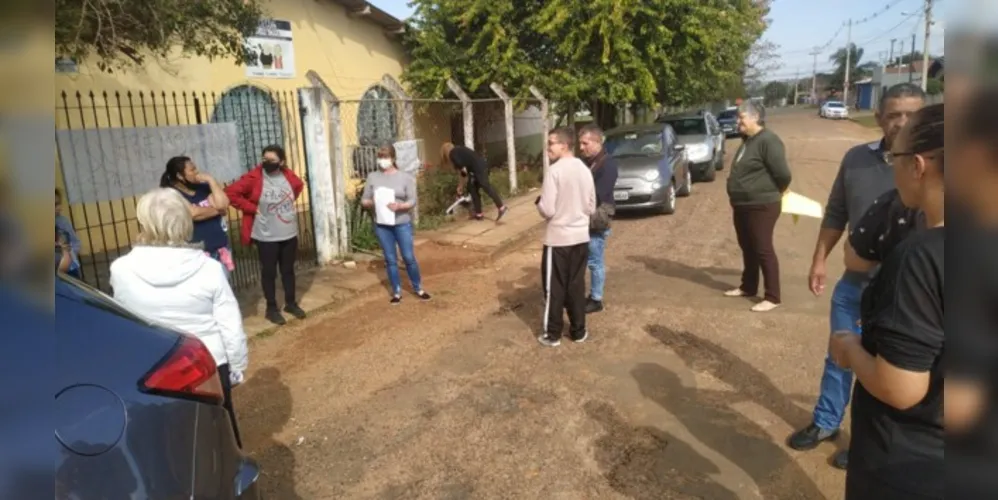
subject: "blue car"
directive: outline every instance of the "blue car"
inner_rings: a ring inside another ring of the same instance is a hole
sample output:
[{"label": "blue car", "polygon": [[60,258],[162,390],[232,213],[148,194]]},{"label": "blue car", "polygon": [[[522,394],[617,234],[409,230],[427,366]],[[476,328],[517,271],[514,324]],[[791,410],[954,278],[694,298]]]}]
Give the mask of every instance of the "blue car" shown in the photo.
[{"label": "blue car", "polygon": [[58,453],[55,464],[55,498],[111,498],[259,499],[259,466],[239,450],[227,410],[222,407],[222,388],[212,355],[197,338],[153,325],[116,303],[112,298],[68,276],[58,274],[55,284],[56,369],[58,373],[53,416]]}]

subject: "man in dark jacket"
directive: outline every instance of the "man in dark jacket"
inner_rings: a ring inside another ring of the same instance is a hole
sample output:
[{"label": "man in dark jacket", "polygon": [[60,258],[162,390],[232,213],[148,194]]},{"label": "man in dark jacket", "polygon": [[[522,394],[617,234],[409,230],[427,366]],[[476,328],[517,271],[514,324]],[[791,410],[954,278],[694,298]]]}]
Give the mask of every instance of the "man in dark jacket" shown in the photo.
[{"label": "man in dark jacket", "polygon": [[618,175],[618,167],[615,159],[608,154],[603,147],[603,131],[595,124],[584,126],[579,134],[579,146],[582,156],[592,172],[597,199],[597,212],[591,217],[588,265],[591,275],[591,289],[586,308],[587,313],[603,311],[603,296],[605,280],[605,261],[604,257],[606,242],[610,234],[610,221],[614,212],[614,188]]}]

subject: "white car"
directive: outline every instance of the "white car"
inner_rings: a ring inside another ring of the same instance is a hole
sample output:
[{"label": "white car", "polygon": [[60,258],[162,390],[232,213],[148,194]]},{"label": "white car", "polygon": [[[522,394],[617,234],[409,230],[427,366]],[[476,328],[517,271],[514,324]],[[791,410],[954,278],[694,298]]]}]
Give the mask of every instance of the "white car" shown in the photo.
[{"label": "white car", "polygon": [[841,101],[827,101],[819,108],[819,117],[837,119],[848,119],[848,109]]}]

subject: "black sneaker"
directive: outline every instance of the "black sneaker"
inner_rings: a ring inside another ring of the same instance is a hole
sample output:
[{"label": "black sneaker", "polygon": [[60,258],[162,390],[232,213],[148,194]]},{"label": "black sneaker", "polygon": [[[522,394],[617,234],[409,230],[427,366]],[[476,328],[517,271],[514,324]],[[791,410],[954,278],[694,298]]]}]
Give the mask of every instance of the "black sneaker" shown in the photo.
[{"label": "black sneaker", "polygon": [[281,326],[286,325],[286,320],[281,314],[279,310],[275,309],[268,309],[265,314],[265,319],[276,325]]},{"label": "black sneaker", "polygon": [[420,299],[424,301],[428,301],[431,299],[431,295],[426,292],[421,290],[421,291],[416,292],[416,296]]},{"label": "black sneaker", "polygon": [[586,330],[585,332],[584,330],[582,337],[578,338],[572,338],[571,340],[575,343],[582,343],[587,341],[589,337],[588,330]]},{"label": "black sneaker", "polygon": [[474,214],[471,218],[471,219],[476,221],[480,221],[484,220],[484,214],[478,213],[479,214]]},{"label": "black sneaker", "polygon": [[848,450],[842,450],[833,457],[832,463],[833,467],[843,470],[847,470],[848,460]]},{"label": "black sneaker", "polygon": [[504,205],[498,209],[498,213],[496,218],[496,222],[497,222],[507,213],[509,209],[508,206]]},{"label": "black sneaker", "polygon": [[555,347],[560,346],[561,342],[559,338],[554,337],[549,334],[544,334],[537,337],[538,342],[543,345],[549,347]]},{"label": "black sneaker", "polygon": [[287,304],[283,309],[283,311],[292,315],[297,319],[302,320],[306,318],[307,316],[306,312],[297,305],[298,304]]},{"label": "black sneaker", "polygon": [[390,305],[398,305],[401,303],[402,297],[399,295],[395,295],[391,297],[390,301]]},{"label": "black sneaker", "polygon": [[839,429],[829,430],[821,429],[811,422],[807,427],[796,432],[789,437],[787,443],[790,448],[799,451],[805,451],[813,449],[823,442],[836,438],[839,432]]},{"label": "black sneaker", "polygon": [[586,314],[589,314],[603,311],[604,307],[602,301],[593,300],[590,297],[587,301],[585,310]]}]

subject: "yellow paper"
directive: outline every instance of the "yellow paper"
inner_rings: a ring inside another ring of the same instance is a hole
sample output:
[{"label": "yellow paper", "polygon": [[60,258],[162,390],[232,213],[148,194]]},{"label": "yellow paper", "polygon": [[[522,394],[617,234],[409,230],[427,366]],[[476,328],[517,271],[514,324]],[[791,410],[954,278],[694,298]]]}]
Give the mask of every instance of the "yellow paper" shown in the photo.
[{"label": "yellow paper", "polygon": [[798,222],[800,216],[815,218],[819,219],[823,217],[823,208],[820,202],[811,199],[796,193],[789,191],[784,194],[782,201],[782,212],[792,215],[795,224]]}]

